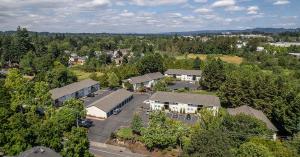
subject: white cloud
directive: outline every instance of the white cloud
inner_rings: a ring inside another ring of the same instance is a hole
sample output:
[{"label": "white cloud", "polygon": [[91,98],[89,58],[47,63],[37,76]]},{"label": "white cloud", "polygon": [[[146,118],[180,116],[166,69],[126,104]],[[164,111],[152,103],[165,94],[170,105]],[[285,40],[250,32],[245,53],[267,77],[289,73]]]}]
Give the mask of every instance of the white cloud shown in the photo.
[{"label": "white cloud", "polygon": [[288,0],[278,0],[272,4],[277,5],[282,5],[289,4],[291,2]]},{"label": "white cloud", "polygon": [[238,6],[230,6],[225,9],[227,11],[241,11],[245,9],[244,7]]},{"label": "white cloud", "polygon": [[249,8],[248,6],[247,13],[248,14],[253,15],[258,14],[259,8],[258,6],[250,6]]},{"label": "white cloud", "polygon": [[212,12],[214,10],[207,8],[199,8],[194,10],[195,13],[199,13],[203,14]]},{"label": "white cloud", "polygon": [[185,3],[188,1],[186,0],[131,0],[132,2],[132,4],[142,6],[153,6],[168,5],[172,5]]},{"label": "white cloud", "polygon": [[120,15],[120,16],[127,17],[131,17],[135,15],[134,13],[127,11],[129,10],[124,10]]},{"label": "white cloud", "polygon": [[206,0],[194,0],[194,2],[199,3],[206,3],[208,1]]},{"label": "white cloud", "polygon": [[94,0],[90,1],[83,3],[78,4],[78,7],[90,8],[99,7],[106,6],[110,4],[110,0]]},{"label": "white cloud", "polygon": [[236,4],[235,0],[219,0],[215,2],[212,4],[212,7],[227,7],[234,6]]}]

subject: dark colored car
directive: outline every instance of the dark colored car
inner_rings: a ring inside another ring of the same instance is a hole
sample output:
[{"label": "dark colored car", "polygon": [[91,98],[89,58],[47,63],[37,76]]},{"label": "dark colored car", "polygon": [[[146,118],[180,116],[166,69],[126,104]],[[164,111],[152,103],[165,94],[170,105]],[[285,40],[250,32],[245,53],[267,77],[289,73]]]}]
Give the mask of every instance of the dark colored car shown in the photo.
[{"label": "dark colored car", "polygon": [[178,118],[178,114],[173,114],[172,118]]},{"label": "dark colored car", "polygon": [[93,126],[93,121],[92,121],[88,119],[85,119],[81,120],[80,118],[79,122],[79,126],[83,127],[88,128],[92,126]]},{"label": "dark colored car", "polygon": [[187,113],[186,120],[191,120],[191,116],[192,115],[188,114]]}]

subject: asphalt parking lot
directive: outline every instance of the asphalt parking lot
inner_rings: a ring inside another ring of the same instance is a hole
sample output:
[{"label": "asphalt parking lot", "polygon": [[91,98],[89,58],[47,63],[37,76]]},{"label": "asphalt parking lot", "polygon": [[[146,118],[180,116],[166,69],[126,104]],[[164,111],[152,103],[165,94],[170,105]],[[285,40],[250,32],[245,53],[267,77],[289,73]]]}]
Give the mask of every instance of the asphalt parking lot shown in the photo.
[{"label": "asphalt parking lot", "polygon": [[176,90],[180,89],[189,88],[191,90],[197,90],[199,87],[199,85],[194,83],[192,83],[185,81],[178,81],[174,82],[174,84],[167,87],[171,90]]},{"label": "asphalt parking lot", "polygon": [[127,104],[123,107],[121,112],[117,115],[113,115],[104,120],[93,120],[94,127],[93,125],[89,130],[88,136],[90,141],[96,142],[100,142],[105,143],[109,138],[112,132],[116,130],[121,127],[128,126],[130,125],[133,116],[135,112],[139,112],[138,111],[141,107],[141,106],[145,105],[143,102],[150,97],[146,94],[134,94],[133,96],[134,98]]}]

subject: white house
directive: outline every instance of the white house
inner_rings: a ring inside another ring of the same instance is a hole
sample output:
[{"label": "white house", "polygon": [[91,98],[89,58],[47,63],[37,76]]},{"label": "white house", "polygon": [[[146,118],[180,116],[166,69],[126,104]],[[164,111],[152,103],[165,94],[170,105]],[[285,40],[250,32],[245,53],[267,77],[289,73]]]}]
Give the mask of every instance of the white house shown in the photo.
[{"label": "white house", "polygon": [[215,114],[217,113],[220,106],[220,101],[218,97],[210,95],[204,95],[196,94],[184,93],[164,92],[156,92],[150,97],[148,101],[147,101],[150,105],[151,110],[166,110],[174,112],[185,113],[196,113],[202,109],[205,108],[212,110]]},{"label": "white house", "polygon": [[274,140],[276,140],[276,132],[278,132],[278,130],[273,124],[262,111],[258,110],[255,109],[246,105],[241,106],[236,108],[228,108],[227,110],[230,115],[234,115],[243,114],[251,116],[256,118],[264,122],[268,128],[274,132],[273,137]]},{"label": "white house", "polygon": [[158,80],[162,79],[164,76],[159,72],[155,72],[157,73],[149,73],[141,76],[133,77],[130,78],[126,80],[123,80],[123,86],[125,89],[125,83],[127,82],[133,85],[133,89],[136,90],[137,90],[142,87],[148,88],[152,88]]},{"label": "white house", "polygon": [[92,103],[86,108],[87,114],[87,115],[91,117],[102,118],[104,119],[108,117],[113,114],[113,111],[118,108],[120,108],[125,105],[130,101],[133,99],[133,94],[130,92],[124,89],[120,89],[116,91],[96,101]]},{"label": "white house", "polygon": [[72,98],[80,98],[86,96],[99,90],[100,88],[100,86],[98,82],[91,79],[87,79],[82,81],[73,83],[63,87],[50,90],[52,100],[54,100],[55,104],[58,105],[62,104],[65,101]]},{"label": "white house", "polygon": [[169,69],[164,73],[166,77],[172,77],[178,79],[182,81],[199,81],[201,78],[202,71],[200,70],[191,70],[175,69]]}]

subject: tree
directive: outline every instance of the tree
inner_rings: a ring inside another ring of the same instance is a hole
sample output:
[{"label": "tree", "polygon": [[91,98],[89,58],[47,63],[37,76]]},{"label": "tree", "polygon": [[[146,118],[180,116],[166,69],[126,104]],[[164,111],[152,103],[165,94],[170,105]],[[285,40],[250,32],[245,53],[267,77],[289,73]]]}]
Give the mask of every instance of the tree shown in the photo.
[{"label": "tree", "polygon": [[86,135],[86,130],[83,128],[72,128],[71,132],[65,134],[66,141],[64,144],[64,148],[62,151],[62,155],[65,157],[70,157],[68,156],[77,157],[92,157],[92,156],[89,152],[89,143],[88,139]]},{"label": "tree", "polygon": [[153,54],[148,54],[143,57],[137,64],[137,68],[140,74],[143,74],[157,72],[163,72],[164,70],[163,59],[161,55],[157,53]]},{"label": "tree", "polygon": [[253,137],[272,137],[272,131],[270,131],[267,127],[265,123],[253,117],[241,114],[242,115],[231,116],[229,115],[224,117],[222,121],[222,127],[224,128],[224,132],[230,135],[231,143],[232,145],[237,146],[241,145],[243,143]]},{"label": "tree", "polygon": [[227,134],[225,134],[222,130],[216,129],[211,130],[207,131],[206,130],[196,129],[191,135],[190,142],[186,145],[184,147],[183,153],[185,157],[192,156],[201,156],[206,157],[204,156],[217,157],[228,157],[233,156],[231,152],[230,151],[230,140]]},{"label": "tree", "polygon": [[193,68],[196,70],[200,70],[200,66],[201,62],[199,58],[200,57],[196,57],[196,60],[195,58]]},{"label": "tree", "polygon": [[47,72],[45,80],[49,83],[50,88],[55,88],[64,86],[72,83],[77,81],[77,78],[75,74],[65,67],[65,66],[58,62],[56,62],[54,67],[51,71]]},{"label": "tree", "polygon": [[112,72],[108,74],[108,83],[109,87],[114,88],[119,86],[119,83],[120,81],[117,75],[113,72]]},{"label": "tree", "polygon": [[225,68],[223,61],[219,60],[221,59],[216,60],[214,59],[207,64],[209,65],[206,65],[203,71],[202,76],[200,82],[201,86],[210,91],[214,91],[219,89],[222,84],[226,79]]},{"label": "tree", "polygon": [[131,124],[131,128],[134,133],[139,134],[140,134],[142,129],[143,125],[141,117],[137,114],[134,114]]},{"label": "tree", "polygon": [[156,91],[167,91],[167,87],[168,87],[167,83],[163,80],[158,81],[156,84],[155,84],[153,88],[155,92]]},{"label": "tree", "polygon": [[20,58],[28,52],[28,51],[33,49],[33,47],[31,43],[31,39],[28,32],[26,28],[22,28],[19,26],[15,35],[14,46],[15,44],[15,53],[13,62],[14,61],[19,62]]},{"label": "tree", "polygon": [[34,59],[35,57],[32,52],[29,52],[25,55],[24,55],[20,62],[20,67],[21,67],[23,72],[26,74],[32,75],[35,71],[34,66]]},{"label": "tree", "polygon": [[154,112],[156,113],[151,113],[148,127],[144,129],[142,129],[141,136],[142,134],[141,140],[146,146],[148,149],[152,150],[153,148],[157,148],[164,149],[170,147],[175,147],[178,143],[183,135],[189,131],[180,123],[181,122],[171,120],[162,112]]},{"label": "tree", "polygon": [[275,156],[268,150],[268,148],[260,144],[249,142],[242,144],[238,150],[236,151],[235,156],[240,157],[271,157]]}]

